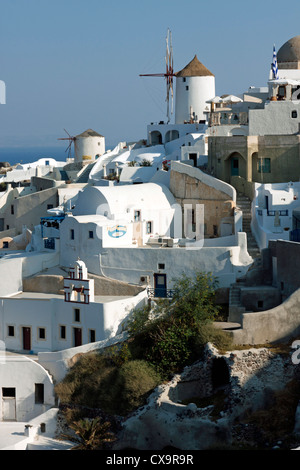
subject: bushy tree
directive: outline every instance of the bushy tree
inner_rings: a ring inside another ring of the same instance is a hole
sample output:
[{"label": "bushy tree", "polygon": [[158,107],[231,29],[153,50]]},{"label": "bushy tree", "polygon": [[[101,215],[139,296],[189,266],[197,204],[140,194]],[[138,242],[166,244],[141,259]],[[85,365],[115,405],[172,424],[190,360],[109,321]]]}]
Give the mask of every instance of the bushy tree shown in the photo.
[{"label": "bushy tree", "polygon": [[[211,324],[219,312],[219,308],[215,303],[215,292],[217,285],[217,279],[209,273],[197,272],[194,277],[189,277],[184,274],[174,281],[173,296],[171,301],[166,300],[158,303],[154,312],[148,307],[137,309],[128,323],[128,331],[131,338],[129,345],[133,356],[139,356],[153,364],[163,374],[178,372],[182,367],[196,359],[202,347],[201,337],[208,337],[200,333],[206,325]],[[151,319],[154,315],[155,320]]]}]

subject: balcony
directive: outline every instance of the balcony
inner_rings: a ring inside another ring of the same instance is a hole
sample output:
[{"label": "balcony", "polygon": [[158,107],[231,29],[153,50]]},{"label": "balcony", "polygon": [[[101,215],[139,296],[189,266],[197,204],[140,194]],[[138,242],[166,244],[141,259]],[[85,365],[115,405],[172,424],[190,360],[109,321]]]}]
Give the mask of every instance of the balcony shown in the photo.
[{"label": "balcony", "polygon": [[163,288],[149,288],[148,286],[147,290],[148,298],[172,298],[175,290]]}]

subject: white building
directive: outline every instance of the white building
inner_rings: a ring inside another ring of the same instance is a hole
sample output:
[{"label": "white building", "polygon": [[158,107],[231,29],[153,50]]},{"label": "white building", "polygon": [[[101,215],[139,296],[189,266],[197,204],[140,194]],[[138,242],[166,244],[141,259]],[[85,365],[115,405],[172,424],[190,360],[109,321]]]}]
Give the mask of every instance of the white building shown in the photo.
[{"label": "white building", "polygon": [[220,286],[227,286],[245,273],[252,261],[247,251],[246,234],[235,230],[235,235],[213,239],[202,239],[197,241],[184,238],[182,209],[166,186],[152,183],[135,185],[123,185],[111,187],[87,187],[80,195],[73,213],[66,216],[60,227],[60,265],[67,267],[74,263],[78,256],[87,264],[88,272],[137,285],[147,283],[154,288],[163,283],[165,289],[172,287],[173,280],[184,272],[192,276],[196,270],[210,271],[220,278]]},{"label": "white building", "polygon": [[42,414],[55,405],[54,387],[53,380],[46,370],[32,358],[3,351],[0,351],[0,388],[1,392],[0,403],[0,421],[19,421],[27,422],[37,416]]},{"label": "white building", "polygon": [[[100,341],[110,338],[121,332],[121,325],[134,307],[144,305],[147,299],[147,294],[145,290],[134,296],[99,296],[93,294],[93,280],[88,278],[85,263],[77,261],[69,276],[65,276],[64,293],[59,294],[39,292],[26,292],[20,291],[0,298],[0,340],[7,350],[32,353],[63,350],[89,343]],[[80,297],[70,295],[80,293]]]},{"label": "white building", "polygon": [[288,182],[290,183],[255,184],[255,196],[252,203],[252,221],[251,228],[260,249],[267,248],[270,240],[275,240],[279,239],[286,240],[290,240],[292,230],[300,228],[300,219],[299,214],[300,204],[299,200],[300,194],[300,183],[296,182]]}]

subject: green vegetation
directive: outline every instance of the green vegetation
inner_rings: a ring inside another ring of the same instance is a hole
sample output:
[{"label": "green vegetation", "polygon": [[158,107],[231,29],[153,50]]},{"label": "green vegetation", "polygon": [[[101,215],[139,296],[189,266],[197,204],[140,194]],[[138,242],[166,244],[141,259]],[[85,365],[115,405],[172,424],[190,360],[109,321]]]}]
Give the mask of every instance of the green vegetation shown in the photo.
[{"label": "green vegetation", "polygon": [[72,404],[72,406],[98,408],[111,415],[124,416],[145,403],[146,399],[154,388],[175,373],[179,373],[185,366],[199,359],[206,343],[211,341],[216,347],[231,349],[230,337],[224,332],[213,327],[213,321],[220,309],[215,303],[216,279],[209,274],[198,272],[193,279],[184,275],[175,281],[173,300],[165,299],[157,302],[154,308],[148,306],[135,310],[126,326],[129,336],[127,341],[100,351],[82,355],[71,369],[62,382],[56,385],[56,392],[62,404]]},{"label": "green vegetation", "polygon": [[93,419],[84,418],[74,422],[70,424],[70,432],[61,436],[75,443],[75,445],[71,450],[100,450],[105,449],[106,445],[110,443],[115,441],[115,435],[110,431],[111,423],[107,421],[102,423],[101,418],[97,417]]},{"label": "green vegetation", "polygon": [[132,356],[141,358],[152,364],[166,380],[172,374],[180,371],[185,366],[200,358],[205,344],[210,341],[218,347],[230,348],[230,338],[222,331],[216,329],[213,325],[213,320],[218,314],[219,308],[214,301],[217,281],[211,274],[198,272],[193,279],[184,275],[175,281],[173,300],[160,301],[152,311],[149,306],[136,310],[127,326],[130,337],[128,348]]}]

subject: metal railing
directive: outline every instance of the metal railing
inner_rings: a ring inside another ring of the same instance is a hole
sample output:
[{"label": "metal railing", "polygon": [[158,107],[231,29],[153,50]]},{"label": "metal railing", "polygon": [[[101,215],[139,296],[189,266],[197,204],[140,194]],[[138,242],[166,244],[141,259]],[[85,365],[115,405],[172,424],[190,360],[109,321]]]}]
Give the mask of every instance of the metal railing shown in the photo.
[{"label": "metal railing", "polygon": [[148,287],[147,289],[147,293],[149,298],[172,298],[175,290],[163,288],[152,288]]}]

